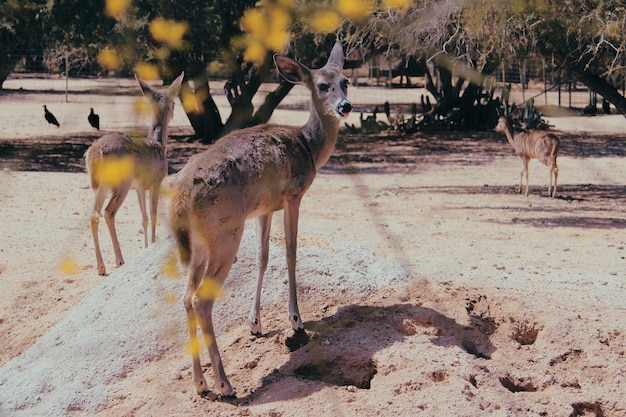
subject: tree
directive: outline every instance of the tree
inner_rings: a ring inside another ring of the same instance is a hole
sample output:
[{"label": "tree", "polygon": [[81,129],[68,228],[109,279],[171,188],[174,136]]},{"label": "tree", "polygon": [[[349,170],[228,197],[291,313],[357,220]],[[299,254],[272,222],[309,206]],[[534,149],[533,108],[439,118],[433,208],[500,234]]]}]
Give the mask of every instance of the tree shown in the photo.
[{"label": "tree", "polygon": [[461,99],[460,92],[485,85],[486,76],[501,64],[522,63],[533,57],[556,63],[561,70],[573,74],[579,80],[614,104],[619,111],[626,115],[626,101],[611,81],[624,74],[624,55],[626,51],[626,14],[623,2],[616,0],[599,1],[523,0],[414,0],[414,7],[392,10],[380,8],[372,13],[367,25],[359,27],[348,24],[342,27],[342,35],[348,39],[352,48],[389,54],[416,56],[424,59],[431,64],[439,85],[426,84],[432,94],[440,100],[436,107],[442,114],[453,103]]},{"label": "tree", "polygon": [[20,59],[29,60],[33,57],[41,57],[43,52],[42,31],[43,18],[45,14],[47,0],[3,0],[0,4],[0,92],[4,82],[14,69]]}]

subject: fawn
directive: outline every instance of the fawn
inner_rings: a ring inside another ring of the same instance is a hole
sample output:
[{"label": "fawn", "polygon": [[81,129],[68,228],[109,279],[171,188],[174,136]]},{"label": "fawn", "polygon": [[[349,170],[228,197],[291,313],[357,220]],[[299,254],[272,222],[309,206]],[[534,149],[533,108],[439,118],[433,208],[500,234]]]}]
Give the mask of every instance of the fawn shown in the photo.
[{"label": "fawn", "polygon": [[[501,116],[498,121],[495,130],[499,132],[504,132],[509,142],[513,147],[516,154],[522,159],[523,167],[521,174],[520,183],[518,191],[522,193],[522,182],[525,174],[526,180],[526,186],[525,195],[529,196],[529,182],[528,167],[530,159],[535,158],[548,167],[550,177],[548,189],[548,193],[552,198],[556,197],[558,172],[557,157],[560,145],[560,139],[554,134],[546,131],[536,130],[532,130],[528,132],[514,132],[511,120],[506,116]],[[552,181],[554,177],[554,186],[552,189]]]},{"label": "fawn", "polygon": [[[137,77],[142,93],[152,101],[155,118],[149,133],[145,139],[136,140],[124,135],[116,133],[108,134],[98,139],[89,147],[84,156],[92,190],[95,194],[94,210],[91,217],[91,229],[95,247],[98,273],[106,276],[106,270],[100,249],[98,234],[98,227],[102,210],[106,197],[112,194],[104,211],[104,217],[111,236],[117,266],[123,265],[124,261],[117,236],[115,225],[115,216],[132,187],[137,190],[142,217],[142,222],[146,248],[148,243],[146,203],[145,190],[150,190],[152,244],[155,242],[158,198],[161,183],[167,174],[166,148],[168,136],[168,126],[173,116],[174,100],[178,94],[184,75],[182,73],[170,86],[162,91],[153,88]],[[108,178],[105,173],[112,170],[120,171]]]}]

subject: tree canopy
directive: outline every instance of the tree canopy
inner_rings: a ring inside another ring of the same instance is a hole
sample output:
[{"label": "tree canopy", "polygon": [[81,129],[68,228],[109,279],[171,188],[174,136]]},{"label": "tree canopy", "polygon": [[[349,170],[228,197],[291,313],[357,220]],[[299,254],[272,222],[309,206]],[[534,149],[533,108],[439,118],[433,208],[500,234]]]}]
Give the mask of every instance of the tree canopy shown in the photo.
[{"label": "tree canopy", "polygon": [[[455,76],[476,86],[482,86],[486,76],[503,66],[538,57],[588,86],[611,102],[621,113],[626,114],[626,100],[617,87],[623,83],[626,63],[626,8],[621,0],[354,0],[228,0],[133,0],[105,0],[78,0],[4,0],[0,5],[0,85],[19,61],[38,59],[55,71],[70,65],[70,72],[98,73],[107,70],[122,74],[138,73],[145,78],[159,77],[169,82],[184,69],[187,75],[181,98],[197,137],[212,140],[233,129],[266,121],[274,108],[292,87],[283,82],[258,109],[252,107],[252,99],[261,84],[270,79],[271,54],[289,51],[305,64],[315,66],[315,60],[320,58],[312,45],[328,43],[337,38],[347,43],[347,52],[364,59],[377,53],[430,62],[445,78]],[[209,77],[216,67],[227,80],[226,92],[232,108],[231,114],[223,121],[209,92]],[[449,84],[459,96],[462,83]]]}]

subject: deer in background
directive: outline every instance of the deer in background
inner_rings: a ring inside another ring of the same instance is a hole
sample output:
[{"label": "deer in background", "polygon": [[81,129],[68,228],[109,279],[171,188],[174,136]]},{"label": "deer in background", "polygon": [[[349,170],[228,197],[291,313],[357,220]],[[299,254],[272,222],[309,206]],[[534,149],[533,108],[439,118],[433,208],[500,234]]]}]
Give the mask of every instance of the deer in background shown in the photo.
[{"label": "deer in background", "polygon": [[303,128],[263,125],[234,132],[222,138],[201,154],[195,155],[178,174],[170,207],[170,219],[182,263],[188,267],[188,280],[184,303],[191,340],[193,382],[198,393],[203,395],[208,389],[200,364],[196,332],[198,323],[207,342],[215,385],[223,396],[233,396],[234,391],[225,373],[215,337],[212,316],[215,299],[207,289],[219,289],[223,284],[236,257],[244,229],[244,221],[249,218],[256,218],[257,247],[257,288],[249,318],[250,331],[255,335],[261,335],[260,302],[263,277],[268,263],[269,239],[273,211],[283,209],[289,291],[288,311],[295,338],[305,343],[307,338],[298,308],[296,294],[296,256],[299,210],[301,199],[313,181],[317,171],[330,157],[336,143],[340,121],[351,113],[352,107],[346,96],[348,80],[342,73],[344,55],[341,43],[336,43],[325,66],[314,71],[285,56],[275,56],[274,61],[279,74],[289,82],[304,84],[311,92],[310,116]]},{"label": "deer in background", "polygon": [[[95,196],[94,208],[91,218],[91,229],[94,241],[98,273],[106,276],[106,270],[99,246],[98,228],[102,210],[106,197],[112,194],[104,211],[104,217],[110,233],[116,260],[116,267],[124,264],[115,226],[115,216],[131,188],[135,188],[138,195],[144,233],[145,246],[148,247],[148,219],[146,211],[146,190],[150,190],[150,198],[152,243],[155,243],[158,198],[161,183],[167,174],[166,148],[168,137],[168,126],[173,116],[174,100],[178,94],[184,75],[182,73],[169,87],[160,91],[150,86],[141,79],[137,79],[143,93],[153,104],[154,118],[149,134],[145,139],[134,139],[118,133],[108,134],[95,141],[88,149],[85,154],[86,167]],[[113,180],[105,178],[106,172],[112,170],[120,171],[112,173]],[[123,171],[128,171],[126,176]]]},{"label": "deer in background", "polygon": [[[526,177],[526,186],[525,195],[529,196],[529,181],[528,166],[531,159],[535,158],[548,167],[550,176],[548,189],[548,193],[552,198],[556,197],[558,172],[557,157],[560,145],[560,139],[554,134],[546,131],[536,130],[532,130],[528,132],[514,132],[513,125],[510,118],[506,116],[501,116],[498,121],[495,130],[499,132],[504,132],[509,142],[513,147],[517,156],[521,157],[523,164],[523,168],[521,172],[520,184],[518,191],[522,193],[522,184],[524,176]],[[552,189],[552,181],[554,178],[554,186]]]}]

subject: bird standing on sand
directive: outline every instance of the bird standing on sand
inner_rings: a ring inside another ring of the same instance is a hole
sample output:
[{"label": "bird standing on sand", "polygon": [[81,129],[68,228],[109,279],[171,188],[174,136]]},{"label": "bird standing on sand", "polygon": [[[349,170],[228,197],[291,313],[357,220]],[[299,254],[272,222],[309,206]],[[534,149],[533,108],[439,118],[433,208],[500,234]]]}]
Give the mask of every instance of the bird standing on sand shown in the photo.
[{"label": "bird standing on sand", "polygon": [[57,125],[55,126],[60,127],[60,125],[58,121],[54,115],[47,109],[46,105],[45,104],[43,107],[44,108],[45,116],[46,121],[50,124]]},{"label": "bird standing on sand", "polygon": [[99,115],[95,114],[93,108],[90,108],[90,113],[88,117],[88,120],[91,126],[99,130],[100,124],[100,120]]}]

